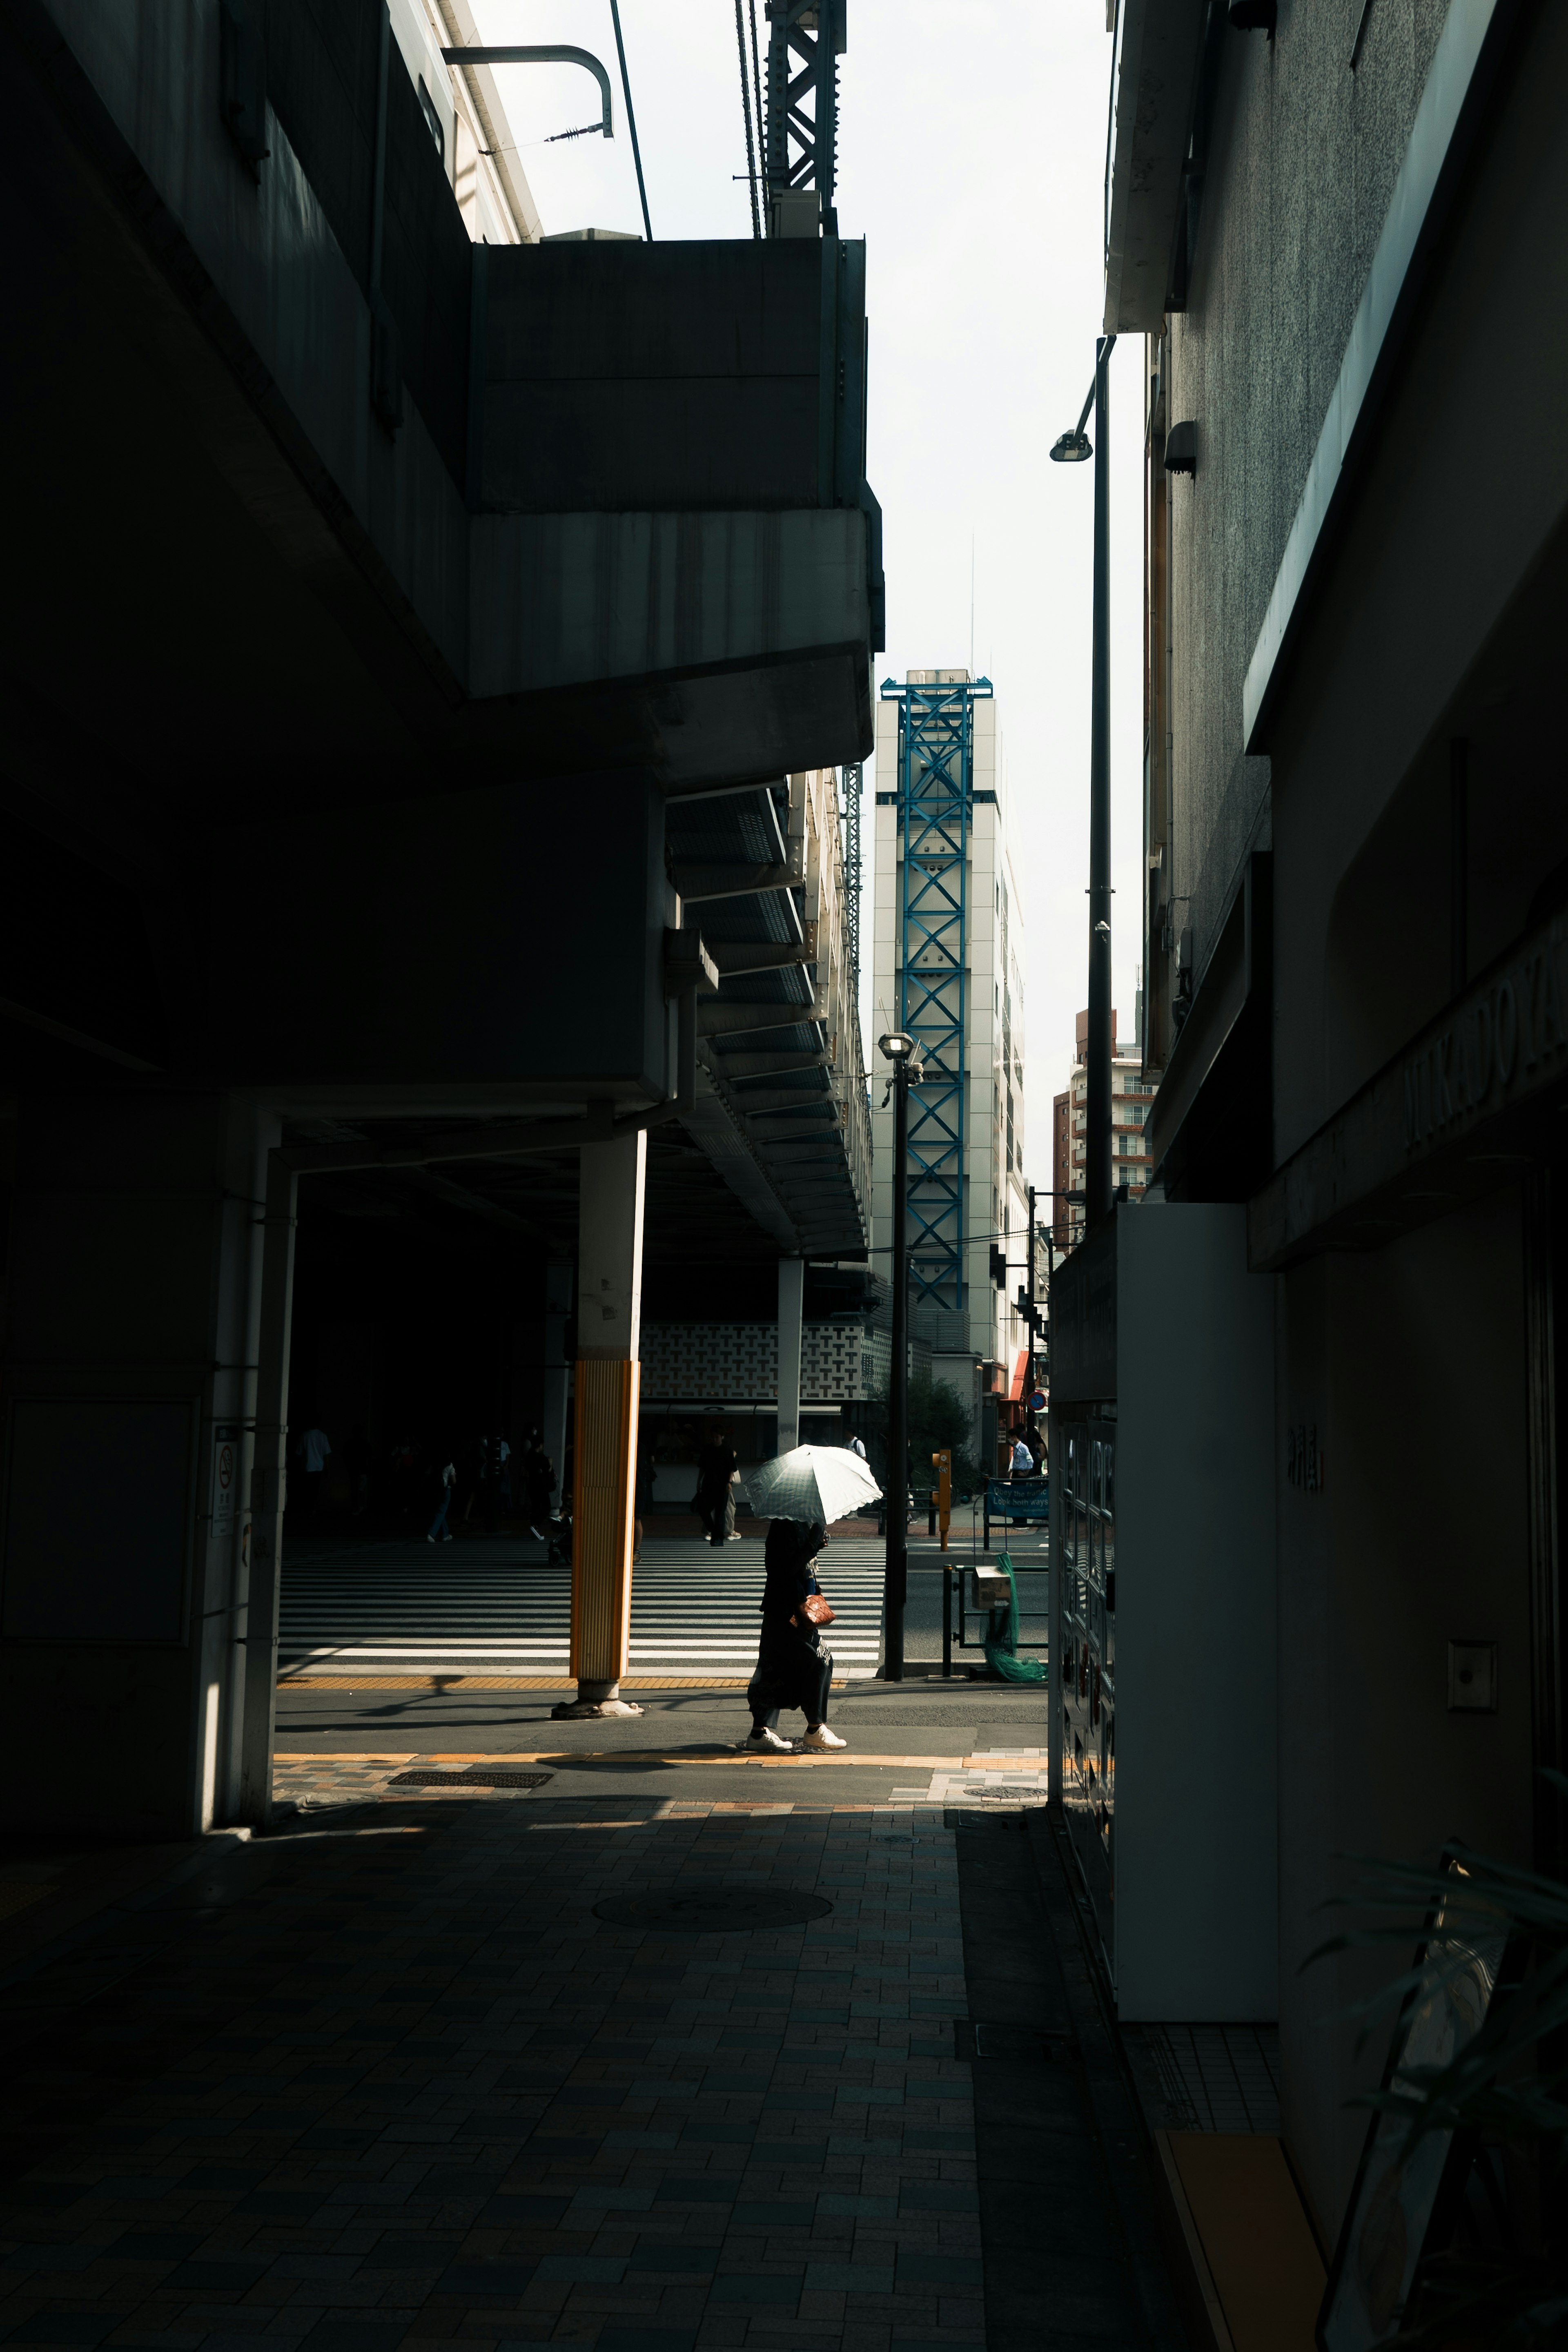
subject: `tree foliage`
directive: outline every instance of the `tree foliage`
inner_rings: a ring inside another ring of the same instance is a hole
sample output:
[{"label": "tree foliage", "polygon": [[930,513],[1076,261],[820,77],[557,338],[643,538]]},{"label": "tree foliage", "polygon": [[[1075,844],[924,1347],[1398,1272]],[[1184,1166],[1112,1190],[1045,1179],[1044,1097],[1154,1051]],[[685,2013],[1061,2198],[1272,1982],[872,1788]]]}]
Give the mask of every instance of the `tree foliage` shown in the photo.
[{"label": "tree foliage", "polygon": [[[905,1483],[921,1497],[929,1490],[933,1478],[931,1454],[946,1447],[953,1453],[951,1485],[954,1496],[978,1493],[982,1473],[972,1453],[973,1416],[958,1390],[950,1382],[934,1378],[927,1368],[911,1373],[908,1392],[908,1468]],[[876,1399],[866,1442],[873,1473],[884,1488],[888,1488],[887,1465],[888,1395],[885,1384]]]}]

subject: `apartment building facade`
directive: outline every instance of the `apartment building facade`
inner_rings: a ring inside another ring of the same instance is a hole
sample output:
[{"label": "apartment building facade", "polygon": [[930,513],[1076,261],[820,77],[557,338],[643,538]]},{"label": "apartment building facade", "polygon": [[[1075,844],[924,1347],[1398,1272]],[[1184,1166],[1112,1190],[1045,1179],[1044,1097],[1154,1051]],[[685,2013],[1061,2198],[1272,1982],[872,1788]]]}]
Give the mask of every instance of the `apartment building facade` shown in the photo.
[{"label": "apartment building facade", "polygon": [[[1085,1154],[1088,1015],[1084,1011],[1077,1015],[1075,1060],[1067,1090],[1052,1098],[1052,1235],[1058,1248],[1073,1248],[1084,1234]],[[1145,1069],[1141,1045],[1117,1039],[1113,1046],[1112,1070],[1113,1191],[1134,1202],[1143,1198],[1150,1175],[1146,1120],[1155,1086]],[[1114,1036],[1117,1017],[1113,1009],[1111,1021]]]}]

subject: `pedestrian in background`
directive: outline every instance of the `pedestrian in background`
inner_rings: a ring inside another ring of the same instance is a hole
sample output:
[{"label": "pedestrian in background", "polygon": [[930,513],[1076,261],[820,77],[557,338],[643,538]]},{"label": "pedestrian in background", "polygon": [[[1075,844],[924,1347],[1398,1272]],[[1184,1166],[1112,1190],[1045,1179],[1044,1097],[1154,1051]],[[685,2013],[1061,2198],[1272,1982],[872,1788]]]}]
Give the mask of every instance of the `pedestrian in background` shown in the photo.
[{"label": "pedestrian in background", "polygon": [[654,1473],[654,1444],[651,1438],[639,1444],[634,1472],[634,1507],[632,1564],[637,1565],[643,1541],[645,1523],[652,1512]]},{"label": "pedestrian in background", "polygon": [[719,1427],[699,1454],[695,1509],[710,1544],[721,1546],[735,1534],[735,1481],[738,1466],[737,1458],[726,1429]]},{"label": "pedestrian in background", "polygon": [[351,1427],[349,1438],[343,1449],[343,1459],[351,1481],[353,1517],[363,1517],[368,1511],[371,1496],[372,1454],[370,1439],[362,1423],[356,1422]]},{"label": "pedestrian in background", "polygon": [[296,1454],[300,1472],[298,1500],[303,1515],[319,1525],[324,1515],[323,1505],[326,1466],[332,1451],[330,1441],[324,1430],[312,1420],[297,1441]]},{"label": "pedestrian in background", "polygon": [[453,1536],[446,1523],[456,1485],[456,1471],[455,1463],[449,1460],[440,1473],[441,1486],[439,1506],[425,1539],[431,1543],[452,1540]]},{"label": "pedestrian in background", "polygon": [[810,1749],[841,1749],[849,1744],[827,1727],[833,1660],[822,1650],[818,1629],[805,1611],[808,1598],[821,1595],[813,1563],[830,1540],[824,1525],[774,1519],[767,1538],[758,1661],[747,1692],[753,1727],[746,1746],[751,1749],[793,1752],[795,1743],[778,1731],[779,1710],[799,1708],[806,1716],[805,1747]]},{"label": "pedestrian in background", "polygon": [[404,1437],[393,1445],[391,1455],[391,1481],[395,1511],[401,1521],[413,1521],[420,1499],[417,1453],[412,1439]]},{"label": "pedestrian in background", "polygon": [[522,1466],[523,1501],[525,1516],[531,1533],[537,1540],[549,1541],[550,1504],[556,1483],[553,1463],[543,1448],[539,1432],[531,1430],[526,1444]]}]

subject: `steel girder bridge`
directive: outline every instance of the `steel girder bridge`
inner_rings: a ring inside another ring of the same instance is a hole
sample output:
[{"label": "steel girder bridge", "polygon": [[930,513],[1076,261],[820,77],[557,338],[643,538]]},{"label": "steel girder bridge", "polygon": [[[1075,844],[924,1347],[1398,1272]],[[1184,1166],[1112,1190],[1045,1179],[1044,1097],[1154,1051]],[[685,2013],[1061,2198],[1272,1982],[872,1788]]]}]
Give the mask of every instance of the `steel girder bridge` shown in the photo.
[{"label": "steel girder bridge", "polygon": [[901,1173],[907,1186],[912,1302],[958,1313],[966,1307],[965,1139],[967,1073],[969,835],[973,801],[973,703],[992,695],[989,680],[927,685],[883,683],[881,698],[898,702],[897,822],[903,852],[898,889],[898,1026],[916,1039],[925,1064],[922,1082],[910,1095],[907,1167]]}]

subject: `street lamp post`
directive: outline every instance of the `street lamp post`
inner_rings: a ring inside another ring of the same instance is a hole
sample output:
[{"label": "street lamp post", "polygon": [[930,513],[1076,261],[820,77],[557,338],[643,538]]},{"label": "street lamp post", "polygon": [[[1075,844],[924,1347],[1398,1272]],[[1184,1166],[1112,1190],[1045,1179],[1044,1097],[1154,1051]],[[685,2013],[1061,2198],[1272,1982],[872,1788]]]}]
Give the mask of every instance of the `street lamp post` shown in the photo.
[{"label": "street lamp post", "polygon": [[[1094,382],[1075,429],[1061,436],[1049,453],[1055,462],[1075,463],[1094,457],[1089,919],[1088,1017],[1085,1123],[1085,1230],[1110,1213],[1113,1200],[1111,921],[1109,530],[1110,360],[1116,338],[1113,334],[1098,340]],[[1085,428],[1092,409],[1096,415],[1095,438],[1092,445]]]},{"label": "street lamp post", "polygon": [[916,1042],[905,1032],[893,1032],[879,1038],[880,1049],[890,1064],[889,1083],[894,1107],[892,1249],[892,1320],[886,1476],[883,1675],[887,1681],[903,1682],[907,1576],[908,1341],[907,1337],[907,1151],[909,1085],[919,1081],[920,1065]]}]

